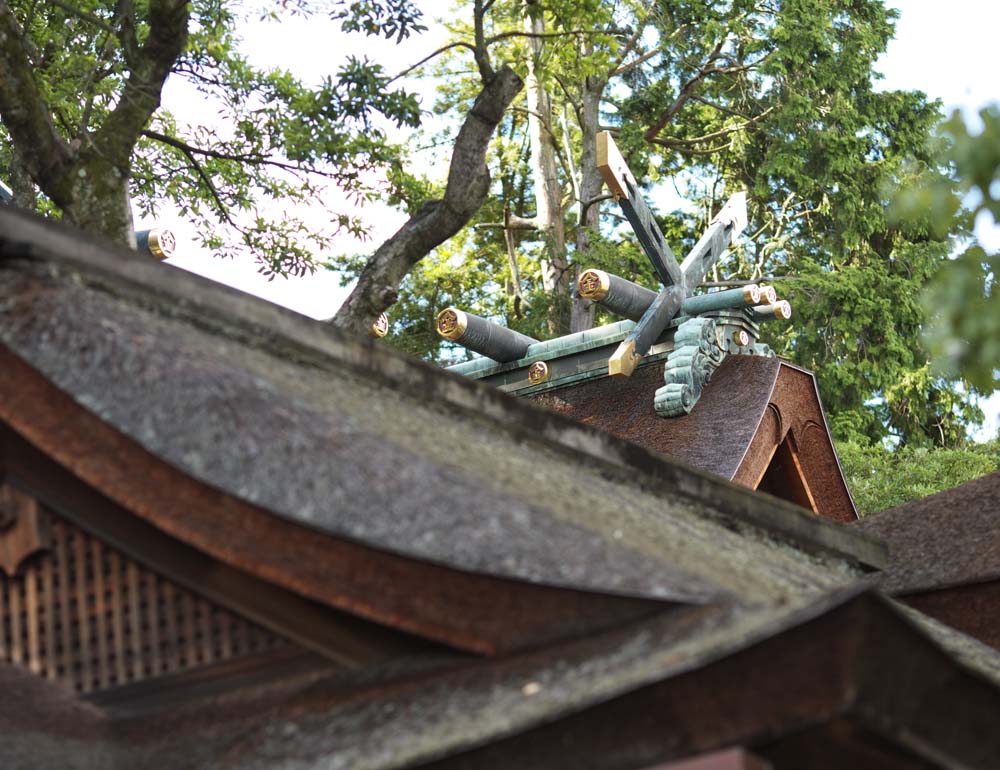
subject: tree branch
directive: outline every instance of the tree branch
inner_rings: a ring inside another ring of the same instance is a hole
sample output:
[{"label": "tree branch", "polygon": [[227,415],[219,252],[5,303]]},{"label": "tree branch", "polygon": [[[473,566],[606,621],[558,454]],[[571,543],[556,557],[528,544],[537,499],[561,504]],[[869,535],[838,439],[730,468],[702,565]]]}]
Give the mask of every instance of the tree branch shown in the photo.
[{"label": "tree branch", "polygon": [[112,71],[112,66],[102,66],[106,60],[112,61],[115,36],[112,31],[105,34],[100,47],[100,52],[79,91],[87,96],[76,133],[77,140],[82,143],[88,130],[96,96],[96,90],[94,86],[99,83]]},{"label": "tree branch", "polygon": [[578,29],[574,30],[566,30],[558,32],[531,32],[519,30],[511,30],[492,36],[484,41],[488,45],[506,39],[519,37],[524,38],[537,39],[554,38],[570,36],[577,36],[600,35],[605,33],[598,30],[591,30]]},{"label": "tree branch", "polygon": [[[514,37],[536,38],[541,37],[558,37],[570,35],[597,34],[591,30],[576,30],[552,33],[544,33],[536,34],[520,31],[509,31],[486,38],[481,30],[477,30],[477,42],[473,44],[465,41],[457,41],[442,46],[412,65],[403,70],[387,82],[391,83],[408,75],[431,60],[453,48],[462,47],[472,51],[478,66],[480,59],[479,55],[480,45],[484,51],[489,45],[502,40]],[[492,2],[483,4],[483,14],[491,6]],[[482,76],[482,67],[480,71]]]},{"label": "tree branch", "polygon": [[474,25],[475,43],[473,51],[476,63],[483,82],[487,83],[492,80],[495,74],[489,62],[488,44],[484,37],[484,19],[485,9],[482,0],[475,0],[474,7]]},{"label": "tree branch", "polygon": [[146,42],[137,52],[136,60],[130,67],[130,73],[120,100],[95,136],[94,144],[98,151],[121,169],[127,169],[133,147],[155,111],[159,107],[162,87],[173,66],[185,47],[189,14],[189,3],[185,0],[150,0],[149,9],[150,30]]},{"label": "tree branch", "polygon": [[608,74],[612,77],[625,74],[633,70],[655,56],[661,53],[661,49],[657,47],[639,56],[631,61],[618,67]]},{"label": "tree branch", "polygon": [[[692,147],[685,146],[679,150],[687,155],[710,156],[726,149],[730,146],[726,144],[704,149],[696,149]],[[678,145],[670,140],[654,138],[649,143],[665,147],[669,149],[678,149]]]},{"label": "tree branch", "polygon": [[720,287],[737,287],[755,284],[763,282],[772,283],[780,281],[801,281],[801,278],[790,276],[763,276],[752,280],[738,280],[706,281],[698,284],[699,287],[713,288]]},{"label": "tree branch", "polygon": [[[642,35],[646,20],[644,15],[640,20],[637,12],[636,27],[628,41],[623,45],[621,50],[618,54],[613,65],[608,69],[607,74],[608,78],[615,76],[627,56],[634,51]],[[649,9],[649,3],[643,9],[648,15]]]},{"label": "tree branch", "polygon": [[118,0],[116,4],[116,22],[117,30],[116,35],[122,47],[125,61],[127,65],[132,66],[137,62],[140,52],[136,31],[135,8],[132,0]]},{"label": "tree branch", "polygon": [[580,201],[581,207],[581,212],[580,219],[582,220],[585,216],[588,209],[592,206],[606,200],[613,199],[615,195],[609,194],[603,194],[585,201]]},{"label": "tree branch", "polygon": [[476,47],[472,44],[462,41],[457,41],[443,46],[434,51],[417,62],[400,72],[388,81],[387,85],[395,81],[408,75],[421,66],[436,57],[453,48],[460,47],[464,47],[476,54]]},{"label": "tree branch", "polygon": [[489,192],[490,176],[485,159],[490,140],[505,111],[524,85],[521,79],[505,65],[483,87],[472,108],[466,117],[455,141],[444,198],[426,204],[389,239],[379,247],[364,268],[353,291],[333,318],[331,322],[357,334],[367,334],[377,316],[395,302],[400,284],[410,269],[433,249],[458,232],[479,208]]},{"label": "tree branch", "polygon": [[695,94],[690,97],[691,100],[699,103],[716,110],[744,120],[749,120],[750,116],[725,106],[717,104],[708,100],[701,96]]},{"label": "tree branch", "polygon": [[149,129],[143,129],[141,135],[177,149],[185,153],[193,153],[200,156],[233,162],[264,166],[269,166],[291,172],[319,174],[325,176],[335,176],[327,172],[318,169],[275,160],[264,156],[245,154],[237,154],[202,148],[190,144],[180,139]]},{"label": "tree branch", "polygon": [[[530,304],[525,300],[521,291],[521,281],[517,258],[516,247],[512,228],[505,225],[503,232],[508,259],[508,264],[511,275],[511,291],[509,295],[513,297],[515,314],[517,318],[522,318],[522,306]],[[509,207],[505,206],[504,211],[505,224],[510,218]]]},{"label": "tree branch", "polygon": [[512,214],[507,214],[505,222],[500,222],[478,223],[472,226],[476,229],[487,228],[518,230],[534,230],[538,229],[537,217],[522,217]]},{"label": "tree branch", "polygon": [[664,139],[658,138],[652,141],[657,144],[668,147],[687,146],[694,146],[741,131],[762,120],[776,108],[772,105],[757,115],[750,118],[740,125],[731,126],[694,138],[668,138]]},{"label": "tree branch", "polygon": [[243,231],[231,217],[228,211],[228,208],[222,200],[211,178],[189,148],[183,145],[183,143],[179,143],[172,146],[177,147],[188,159],[190,163],[207,188],[211,195],[222,218],[231,226],[241,231]]},{"label": "tree branch", "polygon": [[0,116],[20,156],[24,168],[57,205],[64,206],[71,194],[67,185],[62,182],[60,171],[73,160],[73,152],[56,130],[49,108],[38,89],[34,79],[23,33],[6,0],[0,0]]},{"label": "tree branch", "polygon": [[696,91],[711,71],[713,63],[720,57],[722,48],[725,42],[725,37],[717,43],[717,44],[698,72],[683,85],[676,99],[661,115],[657,122],[647,130],[644,136],[647,141],[653,142],[666,125],[672,121],[675,116]]},{"label": "tree branch", "polygon": [[110,34],[114,35],[115,33],[112,27],[106,22],[95,15],[74,6],[61,0],[47,0],[52,4],[98,28]]}]

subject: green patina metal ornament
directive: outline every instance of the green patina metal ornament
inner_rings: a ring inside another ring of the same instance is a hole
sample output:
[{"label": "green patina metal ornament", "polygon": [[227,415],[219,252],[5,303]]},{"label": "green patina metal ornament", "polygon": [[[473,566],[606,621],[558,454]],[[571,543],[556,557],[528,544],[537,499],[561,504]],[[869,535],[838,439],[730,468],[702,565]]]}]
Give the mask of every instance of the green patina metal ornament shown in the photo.
[{"label": "green patina metal ornament", "polygon": [[745,192],[734,195],[713,220],[706,231],[681,264],[677,265],[675,258],[636,187],[634,178],[608,132],[602,132],[598,137],[598,166],[605,181],[635,232],[638,240],[661,280],[663,287],[646,309],[632,333],[624,340],[609,361],[608,373],[612,376],[630,376],[638,364],[672,319],[681,312],[684,302],[745,227],[747,222]]}]

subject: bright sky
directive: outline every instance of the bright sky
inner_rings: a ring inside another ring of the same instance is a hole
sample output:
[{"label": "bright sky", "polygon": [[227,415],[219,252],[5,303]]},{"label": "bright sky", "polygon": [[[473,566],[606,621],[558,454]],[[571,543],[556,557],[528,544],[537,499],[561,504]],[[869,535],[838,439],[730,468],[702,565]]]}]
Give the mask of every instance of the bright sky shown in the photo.
[{"label": "bright sky", "polygon": [[[283,19],[280,23],[253,21],[242,27],[243,48],[259,67],[288,69],[306,83],[318,84],[324,76],[333,75],[349,56],[366,57],[382,64],[387,73],[394,75],[416,62],[441,45],[445,32],[430,22],[428,31],[397,44],[393,41],[341,33],[335,24],[321,15],[308,18],[297,16]],[[267,279],[259,274],[252,258],[219,259],[197,245],[193,228],[182,219],[168,217],[162,211],[155,223],[173,230],[178,240],[178,255],[168,261],[172,264],[296,310],[306,315],[322,319],[333,315],[350,290],[340,285],[340,275],[322,269],[305,277]],[[368,204],[365,208],[365,218],[372,226],[370,239],[362,241],[346,236],[335,241],[330,253],[369,253],[392,234],[405,222],[405,215],[386,206]],[[173,78],[167,82],[163,98],[164,106],[178,116],[180,122],[201,120],[205,110],[202,97]],[[424,109],[430,109],[434,99],[434,84],[409,81],[406,87],[419,93]],[[314,218],[319,229],[325,226],[329,218],[322,206],[310,212],[296,211],[306,222]],[[429,9],[435,4],[430,0],[418,0],[419,5]],[[152,221],[144,221],[136,229],[151,226]],[[432,21],[433,11],[427,11],[426,21]],[[338,202],[332,194],[329,200]]]},{"label": "bright sky", "polygon": [[[888,4],[900,11],[896,37],[879,63],[884,89],[918,89],[942,101],[946,112],[960,107],[969,117],[990,101],[1000,101],[1000,87],[996,66],[996,19],[1000,19],[995,0],[949,0],[946,7],[931,0],[888,0]],[[245,47],[260,65],[286,68],[312,83],[334,70],[351,52],[382,62],[387,71],[394,74],[440,46],[442,31],[434,29],[398,46],[386,42],[341,35],[331,24],[317,17],[306,20],[293,18],[277,24],[253,23],[244,31]],[[180,255],[171,263],[318,318],[330,317],[346,295],[337,275],[323,271],[302,278],[266,280],[258,274],[252,260],[220,260],[195,247],[190,227],[186,223],[163,216],[158,223],[171,228],[178,236]],[[404,222],[402,214],[376,205],[367,210],[374,227],[371,241],[361,243],[344,239],[334,247],[341,252],[370,252]],[[195,119],[203,105],[174,84],[168,83],[164,103],[182,118]],[[976,233],[988,248],[1000,249],[1000,228],[987,221],[979,221]],[[999,396],[984,404],[990,416],[981,437],[996,435],[1000,402]],[[433,97],[430,85],[424,93],[424,107],[430,107]],[[424,8],[441,8],[440,3],[423,0]],[[335,50],[342,60],[330,55]]]}]

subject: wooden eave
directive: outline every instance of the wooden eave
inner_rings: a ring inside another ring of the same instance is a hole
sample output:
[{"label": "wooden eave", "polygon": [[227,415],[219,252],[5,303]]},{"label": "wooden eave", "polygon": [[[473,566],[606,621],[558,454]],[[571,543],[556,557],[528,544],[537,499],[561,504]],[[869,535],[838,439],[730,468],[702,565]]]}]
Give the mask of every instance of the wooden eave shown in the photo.
[{"label": "wooden eave", "polygon": [[[258,770],[294,765],[305,770],[328,766],[330,761],[359,770],[393,770],[412,767],[478,769],[571,766],[592,770],[637,770],[729,747],[743,747],[780,770],[801,768],[874,770],[955,767],[993,769],[1000,761],[1000,670],[997,653],[927,628],[872,591],[839,594],[804,607],[755,611],[688,608],[675,617],[657,617],[589,638],[496,660],[479,660],[394,681],[342,683],[335,678],[278,695],[251,688],[221,708],[211,703],[192,704],[169,713],[122,719],[97,708],[80,715],[75,705],[58,701],[57,690],[41,680],[31,681],[0,668],[0,683],[21,694],[20,709],[6,699],[0,705],[0,752],[29,758],[19,765],[30,770],[57,764],[67,770],[89,767],[88,757],[103,757],[100,767],[159,768],[238,766]],[[48,751],[45,761],[31,759],[42,747]],[[25,725],[36,725],[29,741]]]},{"label": "wooden eave", "polygon": [[70,520],[165,575],[307,647],[342,662],[359,663],[421,648],[388,630],[393,629],[470,653],[496,654],[595,631],[662,610],[670,603],[559,588],[477,574],[394,554],[299,525],[196,480],[152,454],[80,406],[0,344],[0,447],[0,468],[7,477]]}]

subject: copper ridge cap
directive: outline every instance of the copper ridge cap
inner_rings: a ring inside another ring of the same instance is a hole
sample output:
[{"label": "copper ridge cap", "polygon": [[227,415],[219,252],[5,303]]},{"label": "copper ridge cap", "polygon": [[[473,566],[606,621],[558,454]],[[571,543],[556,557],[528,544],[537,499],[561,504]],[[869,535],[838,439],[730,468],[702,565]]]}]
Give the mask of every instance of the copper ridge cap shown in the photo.
[{"label": "copper ridge cap", "polygon": [[850,559],[868,568],[880,568],[886,561],[886,546],[880,539],[828,522],[782,500],[769,499],[710,474],[550,411],[376,342],[367,335],[355,338],[334,327],[268,301],[152,259],[120,245],[108,243],[61,222],[53,222],[27,212],[0,206],[0,273],[18,264],[63,281],[75,281],[107,290],[110,295],[288,361],[326,371],[339,372],[345,367],[390,388],[411,394],[433,388],[438,405],[492,422],[502,429],[603,466],[602,472],[619,475],[658,495],[680,495],[705,501],[720,519],[755,527],[807,550]]},{"label": "copper ridge cap", "polygon": [[567,356],[597,347],[620,342],[635,326],[635,322],[625,319],[588,330],[537,342],[529,346],[524,357],[515,361],[501,363],[481,355],[468,361],[444,367],[448,371],[474,378],[482,377],[497,371],[515,369],[530,365],[534,362]]}]

